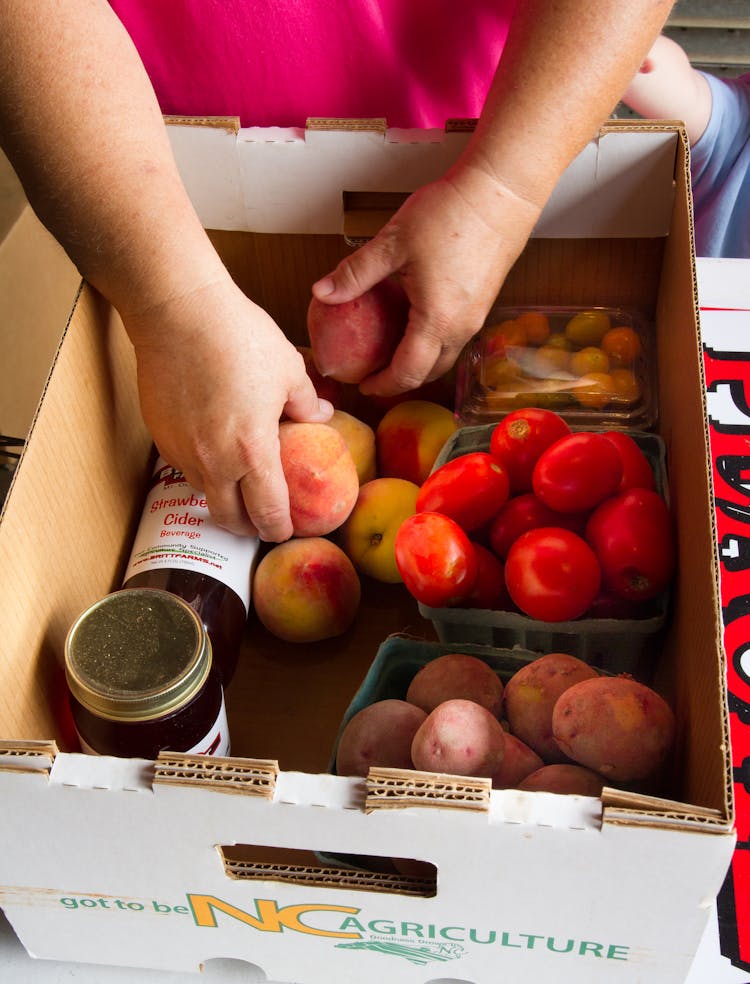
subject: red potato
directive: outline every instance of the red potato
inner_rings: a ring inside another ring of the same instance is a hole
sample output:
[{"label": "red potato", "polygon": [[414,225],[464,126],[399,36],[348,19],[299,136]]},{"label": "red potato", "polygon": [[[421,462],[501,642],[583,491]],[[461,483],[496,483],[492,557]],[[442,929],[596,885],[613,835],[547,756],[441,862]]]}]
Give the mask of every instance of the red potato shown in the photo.
[{"label": "red potato", "polygon": [[502,681],[489,665],[479,658],[470,654],[450,653],[432,659],[416,673],[407,690],[406,700],[429,713],[446,700],[459,698],[474,701],[489,710],[495,717],[499,717],[502,704],[503,686]]},{"label": "red potato", "polygon": [[336,755],[336,772],[340,775],[366,776],[371,766],[411,769],[411,746],[416,732],[427,716],[424,711],[412,704],[396,699],[383,699],[362,709],[350,719],[341,734]]},{"label": "red potato", "polygon": [[343,383],[358,383],[371,374],[387,366],[405,330],[408,318],[408,300],[404,291],[395,281],[385,280],[352,301],[332,305],[312,297],[308,308],[307,326],[315,364],[322,377],[330,377]]},{"label": "red potato", "polygon": [[518,788],[526,791],[547,792],[562,794],[572,794],[599,797],[604,785],[604,778],[592,770],[579,765],[562,763],[547,765],[530,774],[521,781]]},{"label": "red potato", "polygon": [[540,657],[517,670],[507,682],[504,691],[504,710],[511,732],[539,755],[545,764],[564,762],[566,757],[553,737],[552,726],[553,710],[558,699],[572,684],[598,676],[597,671],[587,663],[569,654],[563,653],[550,653]]},{"label": "red potato", "polygon": [[520,783],[529,775],[543,767],[544,763],[540,756],[513,734],[506,732],[505,736],[504,757],[500,767],[492,777],[492,787],[496,789],[511,788],[518,788]]},{"label": "red potato", "polygon": [[675,737],[675,718],[672,710],[663,698],[649,687],[626,675],[615,677],[601,677],[582,681],[567,689],[555,704],[552,721],[554,739],[569,758],[618,783],[642,780],[652,777],[664,763]]},{"label": "red potato", "polygon": [[472,701],[461,699],[452,699],[442,703],[430,713],[415,734],[411,750],[412,761],[415,768],[422,771],[490,778],[497,772],[503,760],[505,743],[505,732],[497,719],[487,709]]}]

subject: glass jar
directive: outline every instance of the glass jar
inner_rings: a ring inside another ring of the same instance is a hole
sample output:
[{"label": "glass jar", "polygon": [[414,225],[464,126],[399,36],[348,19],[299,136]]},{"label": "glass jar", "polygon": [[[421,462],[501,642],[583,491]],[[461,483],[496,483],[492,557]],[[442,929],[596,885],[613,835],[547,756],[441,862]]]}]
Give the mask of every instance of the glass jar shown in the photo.
[{"label": "glass jar", "polygon": [[187,601],[201,617],[211,640],[214,656],[224,687],[228,685],[235,671],[248,616],[252,574],[259,547],[258,537],[238,536],[216,525],[209,514],[205,497],[186,482],[183,474],[158,458],[123,581],[123,588],[152,587],[171,592]]},{"label": "glass jar", "polygon": [[83,751],[96,754],[153,759],[163,750],[215,755],[229,755],[230,745],[222,685],[212,659],[211,643],[201,619],[186,601],[161,589],[131,588],[112,592],[82,612],[70,629],[65,642],[65,664],[71,710]]}]

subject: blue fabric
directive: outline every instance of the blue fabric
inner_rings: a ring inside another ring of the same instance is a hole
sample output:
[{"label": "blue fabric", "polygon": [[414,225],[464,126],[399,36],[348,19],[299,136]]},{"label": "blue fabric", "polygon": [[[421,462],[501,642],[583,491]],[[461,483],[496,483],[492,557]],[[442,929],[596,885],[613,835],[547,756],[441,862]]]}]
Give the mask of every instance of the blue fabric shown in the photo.
[{"label": "blue fabric", "polygon": [[704,73],[710,85],[712,97],[712,113],[707,129],[691,149],[691,162],[697,255],[742,258],[750,258],[750,104],[750,73],[734,79],[723,79]]}]

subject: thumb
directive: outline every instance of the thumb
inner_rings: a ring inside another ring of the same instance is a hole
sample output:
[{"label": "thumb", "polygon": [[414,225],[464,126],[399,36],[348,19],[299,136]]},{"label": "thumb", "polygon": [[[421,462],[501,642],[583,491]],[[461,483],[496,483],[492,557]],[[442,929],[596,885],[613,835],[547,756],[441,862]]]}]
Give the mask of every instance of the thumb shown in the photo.
[{"label": "thumb", "polygon": [[326,399],[319,398],[311,381],[306,375],[304,382],[290,391],[288,399],[284,407],[283,415],[298,422],[325,423],[332,417],[334,406]]},{"label": "thumb", "polygon": [[312,285],[312,293],[320,301],[332,304],[339,304],[353,300],[398,270],[398,265],[386,238],[378,234],[375,238],[341,261],[333,271]]}]

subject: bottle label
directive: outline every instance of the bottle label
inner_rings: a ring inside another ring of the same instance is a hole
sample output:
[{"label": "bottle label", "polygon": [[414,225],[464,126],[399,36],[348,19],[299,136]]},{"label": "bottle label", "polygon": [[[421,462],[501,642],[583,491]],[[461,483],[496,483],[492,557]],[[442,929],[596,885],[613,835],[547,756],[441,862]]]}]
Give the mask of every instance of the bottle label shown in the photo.
[{"label": "bottle label", "polygon": [[205,497],[186,482],[183,474],[159,458],[147,496],[123,583],[136,574],[151,570],[178,569],[192,571],[210,576],[230,587],[241,598],[247,613],[249,609],[252,573],[259,547],[259,538],[238,536],[216,525],[210,517]]}]

